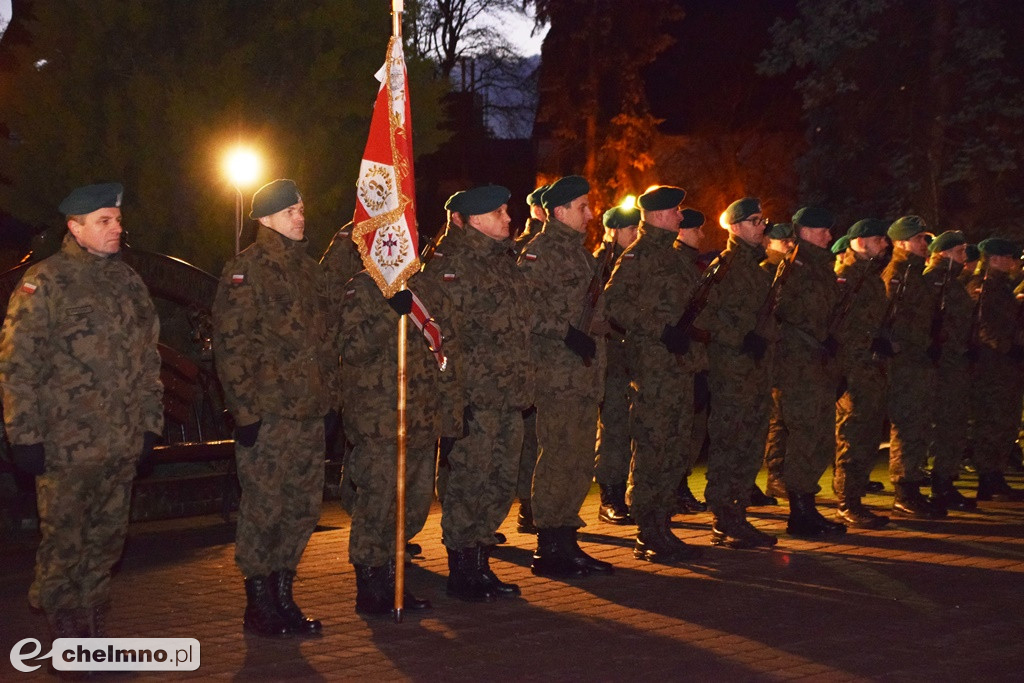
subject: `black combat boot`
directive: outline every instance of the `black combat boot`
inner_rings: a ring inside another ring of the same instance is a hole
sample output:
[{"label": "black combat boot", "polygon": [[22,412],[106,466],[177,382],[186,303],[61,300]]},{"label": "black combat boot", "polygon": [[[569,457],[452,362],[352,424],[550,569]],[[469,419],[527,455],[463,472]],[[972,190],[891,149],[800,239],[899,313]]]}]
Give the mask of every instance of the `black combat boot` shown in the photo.
[{"label": "black combat boot", "polygon": [[848,527],[867,529],[878,529],[887,525],[890,520],[888,516],[877,515],[863,505],[860,498],[848,498],[841,501],[838,508],[837,515]]},{"label": "black combat boot", "polygon": [[663,516],[657,513],[647,513],[638,520],[638,529],[633,553],[635,558],[653,563],[670,564],[676,562],[679,553],[677,545],[670,542],[662,528],[665,522]]},{"label": "black combat boot", "polygon": [[715,512],[713,520],[711,544],[724,546],[736,549],[745,549],[761,547],[770,548],[777,544],[777,538],[754,527],[745,517],[745,510],[735,503]]},{"label": "black combat boot", "polygon": [[534,523],[531,503],[529,499],[520,499],[519,504],[519,509],[517,517],[517,532],[525,534],[537,534],[538,530]]},{"label": "black combat boot", "polygon": [[960,493],[955,486],[952,479],[947,479],[937,478],[933,473],[932,480],[932,494],[929,499],[929,501],[948,510],[970,511],[977,509],[977,504],[974,500],[967,498]]},{"label": "black combat boot", "polygon": [[497,598],[496,594],[488,585],[478,567],[477,546],[472,546],[455,550],[447,547],[448,556],[449,574],[446,587],[447,594],[467,602],[492,602]]},{"label": "black combat boot", "polygon": [[[417,611],[428,610],[432,609],[432,604],[429,600],[419,598],[410,592],[407,587],[403,586],[403,609],[407,610]],[[393,607],[396,577],[395,570],[395,559],[391,558],[386,568],[386,592]]]},{"label": "black combat boot", "polygon": [[269,580],[274,603],[279,613],[284,619],[291,633],[303,635],[317,634],[322,630],[322,623],[318,620],[307,618],[295,602],[293,596],[293,584],[295,572],[290,570],[280,570],[270,574]]},{"label": "black combat boot", "polygon": [[393,593],[389,591],[387,577],[389,568],[385,566],[374,567],[363,565],[354,565],[356,576],[356,586],[357,590],[355,608],[357,614],[372,616],[379,616],[391,614],[393,607]]},{"label": "black combat boot", "polygon": [[576,564],[574,554],[566,545],[563,539],[562,528],[539,528],[537,536],[538,540],[537,547],[532,559],[531,570],[533,574],[546,577],[567,579],[584,577],[589,574],[589,570]]},{"label": "black combat boot", "polygon": [[927,519],[940,519],[946,516],[945,509],[930,502],[920,493],[918,483],[894,483],[895,494],[893,507],[895,511],[914,518]]},{"label": "black combat boot", "polygon": [[869,480],[865,490],[869,493],[879,493],[885,490],[883,483],[879,481]]},{"label": "black combat boot", "polygon": [[479,547],[478,564],[478,568],[485,580],[487,586],[491,590],[499,597],[516,597],[522,594],[518,585],[500,580],[490,567],[490,557],[493,550],[494,546],[481,544]]},{"label": "black combat boot", "polygon": [[245,579],[245,586],[247,601],[243,621],[244,630],[259,636],[284,636],[290,633],[288,624],[275,605],[268,578],[264,576],[253,576]]},{"label": "black combat boot", "polygon": [[688,483],[688,478],[684,477],[677,488],[676,495],[676,504],[675,513],[684,514],[703,512],[707,510],[707,506],[705,502],[700,501],[691,491]]},{"label": "black combat boot", "polygon": [[778,505],[778,499],[773,496],[765,494],[758,486],[755,481],[751,486],[749,493],[750,505],[752,507],[773,506]]},{"label": "black combat boot", "polygon": [[827,520],[819,513],[815,505],[815,495],[810,493],[798,494],[790,492],[789,497],[790,512],[787,525],[787,533],[793,536],[807,538],[815,538],[840,535],[846,533],[846,528],[844,524]]},{"label": "black combat boot", "polygon": [[[771,504],[778,504],[778,499],[785,499],[787,495],[785,487],[781,479],[769,473],[765,489],[765,495],[776,499],[776,502]],[[753,490],[751,493],[753,500]]]},{"label": "black combat boot", "polygon": [[599,520],[613,525],[625,525],[633,523],[625,501],[626,483],[619,484],[599,484],[600,494]]},{"label": "black combat boot", "polygon": [[699,547],[688,544],[673,533],[671,529],[671,514],[667,513],[657,515],[661,520],[661,524],[657,525],[655,530],[667,546],[674,549],[673,551],[676,560],[687,561],[693,560],[700,556],[702,551]]},{"label": "black combat boot", "polygon": [[573,557],[573,561],[579,566],[584,568],[592,573],[605,573],[610,574],[614,572],[614,567],[610,563],[596,559],[588,554],[579,546],[576,527],[567,526],[559,529],[562,541],[566,547],[565,551]]},{"label": "black combat boot", "polygon": [[1004,475],[1000,472],[978,473],[977,501],[995,501],[1012,502],[1024,500],[1024,491],[1013,489],[1006,481]]}]

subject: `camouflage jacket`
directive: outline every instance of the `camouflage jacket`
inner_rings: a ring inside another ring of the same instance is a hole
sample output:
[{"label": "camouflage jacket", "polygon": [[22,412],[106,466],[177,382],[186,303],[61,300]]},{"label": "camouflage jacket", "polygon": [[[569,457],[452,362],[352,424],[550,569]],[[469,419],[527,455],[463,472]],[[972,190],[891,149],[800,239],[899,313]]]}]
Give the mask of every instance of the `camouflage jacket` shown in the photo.
[{"label": "camouflage jacket", "polygon": [[423,271],[428,278],[440,284],[452,302],[453,337],[459,353],[459,374],[463,402],[473,407],[489,409],[525,409],[532,404],[534,395],[533,372],[530,351],[531,323],[529,298],[523,275],[517,268],[511,240],[495,241],[475,229],[451,226],[440,241],[433,257]]},{"label": "camouflage jacket", "polygon": [[898,352],[914,351],[922,354],[930,344],[931,319],[934,303],[934,288],[923,279],[924,258],[898,248],[893,251],[892,258],[882,273],[882,279],[885,284],[887,299],[892,299],[903,277],[908,277],[905,293],[896,311],[893,335],[894,346]]},{"label": "camouflage jacket", "polygon": [[1017,322],[1018,303],[1013,294],[1008,274],[989,269],[986,275],[977,271],[968,283],[967,290],[973,302],[977,302],[981,294],[984,280],[984,296],[980,305],[980,321],[978,337],[981,346],[1000,354],[1008,354],[1018,335]]},{"label": "camouflage jacket", "polygon": [[[597,355],[587,368],[580,357],[565,346],[564,339],[570,325],[579,328],[587,292],[596,269],[594,258],[584,247],[585,235],[552,218],[520,254],[518,265],[526,281],[532,312],[532,329],[531,348],[537,391],[550,395],[570,395],[598,402],[603,392],[605,353],[603,336],[597,339]],[[599,297],[593,320],[602,320],[603,297]]]},{"label": "camouflage jacket", "polygon": [[330,303],[328,322],[336,345],[339,349],[342,342],[341,336],[342,305],[347,282],[364,268],[356,243],[352,239],[352,222],[344,226],[335,234],[320,260],[320,265],[325,274]]},{"label": "camouflage jacket", "polygon": [[703,357],[697,349],[701,345],[692,343],[688,352],[677,359],[665,346],[661,339],[665,326],[676,324],[682,316],[698,278],[697,270],[690,256],[682,250],[673,248],[677,232],[641,226],[637,238],[619,258],[606,289],[606,305],[608,317],[627,331],[627,340],[631,356],[645,365],[649,363],[654,367],[678,367],[690,373],[704,369],[698,365]]},{"label": "camouflage jacket", "polygon": [[836,269],[837,281],[844,293],[850,289],[859,287],[853,296],[848,313],[840,326],[838,338],[841,345],[843,367],[848,371],[857,365],[871,362],[873,357],[870,347],[873,340],[879,331],[886,307],[886,297],[885,286],[880,277],[881,269],[877,263],[864,259],[858,258],[853,250],[849,248],[837,261]]},{"label": "camouflage jacket", "polygon": [[792,271],[780,293],[776,316],[780,330],[779,355],[787,359],[812,357],[819,362],[823,348],[821,344],[829,334],[828,328],[831,317],[841,297],[834,270],[834,257],[830,250],[816,246],[803,240],[798,240],[798,251],[790,266]]},{"label": "camouflage jacket", "polygon": [[772,249],[766,249],[765,251],[766,257],[760,262],[760,266],[774,277],[780,262],[787,257],[788,254]]},{"label": "camouflage jacket", "polygon": [[[726,259],[729,252],[734,252],[731,265],[721,282],[712,287],[708,304],[698,321],[698,325],[708,331],[711,336],[711,344],[738,352],[742,348],[744,337],[755,328],[758,312],[766,299],[772,284],[773,274],[768,273],[759,265],[765,256],[763,247],[750,245],[730,233],[726,248],[721,257]],[[774,339],[776,332],[771,320],[764,331],[768,339]]]},{"label": "camouflage jacket", "polygon": [[103,459],[112,455],[136,457],[141,449],[143,432],[161,433],[163,424],[161,364],[157,349],[160,322],[142,279],[116,255],[105,259],[83,250],[69,232],[59,252],[28,269],[11,297],[0,337],[0,377],[7,434],[12,444],[46,443],[48,464],[55,458]]},{"label": "camouflage jacket", "polygon": [[[397,378],[397,338],[399,317],[387,303],[380,290],[367,271],[362,271],[348,282],[344,290],[341,344],[345,433],[355,444],[367,440],[396,439]],[[406,360],[407,393],[406,398],[407,442],[410,447],[430,446],[440,435],[461,436],[462,424],[442,423],[448,415],[445,408],[458,400],[456,379],[454,346],[449,343],[451,304],[440,285],[417,273],[408,281],[408,288],[417,295],[440,326],[445,339],[444,348],[449,362],[442,373],[421,332],[410,320],[407,325]],[[461,403],[457,414],[461,420]]]},{"label": "camouflage jacket", "polygon": [[952,262],[952,268],[949,281],[945,291],[945,312],[943,316],[942,332],[944,340],[942,346],[942,358],[949,359],[964,356],[968,348],[973,308],[973,302],[965,286],[958,278],[963,266],[948,259],[942,259],[929,265],[924,272],[924,277],[933,290],[933,316],[936,308],[943,281]]},{"label": "camouflage jacket", "polygon": [[[695,278],[699,279],[703,269],[699,262],[700,254],[695,248],[691,247],[677,237],[673,243],[672,248],[685,256],[685,257],[693,266]],[[708,366],[706,343],[700,342],[694,340],[691,344],[689,352],[693,360],[693,367],[695,371],[699,371],[706,370]]]},{"label": "camouflage jacket", "polygon": [[316,262],[306,254],[307,240],[294,241],[260,225],[255,243],[227,263],[221,277],[213,309],[215,361],[228,408],[238,425],[252,424],[267,415],[292,419],[312,419],[340,406],[339,354],[329,321],[329,295],[326,277]]},{"label": "camouflage jacket", "polygon": [[514,248],[517,255],[520,255],[530,241],[540,233],[543,227],[544,223],[536,218],[530,217],[527,221],[523,231],[515,237],[514,244]]}]

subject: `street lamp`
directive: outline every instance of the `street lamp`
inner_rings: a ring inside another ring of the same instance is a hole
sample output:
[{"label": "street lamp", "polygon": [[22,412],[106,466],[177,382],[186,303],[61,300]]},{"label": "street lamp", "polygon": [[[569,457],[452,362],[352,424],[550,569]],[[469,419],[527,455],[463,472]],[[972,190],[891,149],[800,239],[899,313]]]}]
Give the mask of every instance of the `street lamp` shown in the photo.
[{"label": "street lamp", "polygon": [[239,146],[229,151],[225,159],[224,168],[228,178],[236,192],[235,215],[235,254],[240,253],[240,240],[243,227],[243,201],[242,188],[250,186],[255,182],[259,175],[261,164],[259,157],[253,150]]}]

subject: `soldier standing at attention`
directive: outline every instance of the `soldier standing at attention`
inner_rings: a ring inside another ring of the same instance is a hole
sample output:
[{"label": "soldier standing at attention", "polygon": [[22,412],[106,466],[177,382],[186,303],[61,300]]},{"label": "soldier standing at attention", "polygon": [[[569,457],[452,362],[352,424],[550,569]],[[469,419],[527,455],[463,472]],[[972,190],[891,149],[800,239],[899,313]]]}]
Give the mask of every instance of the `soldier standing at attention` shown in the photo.
[{"label": "soldier standing at attention", "polygon": [[785,372],[776,372],[772,392],[774,406],[773,417],[780,422],[772,428],[786,432],[785,449],[776,456],[782,460],[782,473],[790,508],[787,531],[792,536],[813,537],[846,533],[845,525],[825,519],[816,508],[815,497],[820,489],[818,481],[835,457],[834,425],[837,379],[832,365],[839,349],[837,340],[829,329],[831,317],[840,300],[840,291],[834,274],[834,256],[828,248],[834,219],[831,213],[821,207],[803,207],[794,214],[793,220],[798,252],[791,265],[792,271],[781,295],[776,313],[780,334],[774,361],[785,368]]},{"label": "soldier standing at attention", "polygon": [[880,528],[888,523],[889,517],[877,515],[860,502],[868,490],[871,470],[878,456],[879,446],[883,439],[886,410],[886,366],[888,353],[875,358],[873,341],[880,328],[886,305],[885,287],[879,276],[881,271],[881,259],[887,248],[886,231],[889,223],[873,219],[864,219],[852,224],[847,234],[850,238],[849,249],[839,257],[836,269],[837,277],[846,291],[853,287],[848,313],[839,329],[840,349],[839,366],[846,385],[836,404],[835,432],[836,448],[833,488],[839,500],[838,517],[846,524],[855,528]]},{"label": "soldier standing at attention", "polygon": [[1014,297],[1010,273],[1019,255],[1017,247],[1006,239],[991,237],[977,244],[981,255],[975,274],[968,284],[968,290],[977,307],[978,330],[974,344],[975,361],[971,397],[971,409],[974,421],[974,459],[978,474],[977,500],[1019,501],[1024,498],[1024,493],[1008,486],[1005,477],[1009,454],[1019,431],[1021,398],[1021,365],[1024,360],[1024,350],[1021,346],[1018,312],[1019,303]]},{"label": "soldier standing at attention", "polygon": [[339,355],[329,318],[330,303],[326,277],[316,261],[306,254],[304,203],[293,180],[279,179],[260,187],[253,196],[250,217],[259,221],[255,242],[225,265],[213,307],[215,361],[229,411],[235,420],[236,462],[242,492],[237,523],[235,560],[244,577],[247,600],[243,624],[246,631],[262,636],[317,633],[321,628],[320,621],[306,618],[293,600],[292,589],[296,568],[319,517],[324,485],[325,434],[338,422],[335,407],[340,404]]},{"label": "soldier standing at attention", "polygon": [[769,319],[758,330],[758,313],[770,293],[772,276],[758,265],[765,257],[762,241],[765,221],[758,198],[747,197],[731,203],[722,216],[722,224],[730,232],[723,258],[731,258],[731,265],[723,280],[712,289],[708,305],[697,323],[708,332],[709,383],[712,399],[708,425],[710,444],[708,460],[706,499],[714,517],[711,543],[737,548],[770,547],[778,543],[776,538],[755,528],[745,517],[750,492],[763,457],[771,405],[771,377],[770,356],[766,357],[774,330]]},{"label": "soldier standing at attention", "polygon": [[933,288],[936,303],[933,307],[931,338],[928,354],[937,370],[937,386],[941,387],[943,396],[933,406],[931,439],[927,450],[933,459],[931,478],[932,501],[948,510],[974,510],[976,502],[965,497],[954,486],[968,442],[970,391],[970,369],[967,354],[969,343],[973,303],[959,277],[966,259],[966,236],[960,231],[946,231],[934,238],[928,247],[930,255],[923,277]]},{"label": "soldier standing at attention", "polygon": [[527,197],[527,203],[530,213],[523,230],[514,240],[516,254],[521,254],[526,245],[539,233],[548,217],[547,212],[542,203],[543,194],[551,185],[542,185],[530,193]]},{"label": "soldier standing at attention", "polygon": [[660,186],[646,192],[637,200],[642,212],[638,239],[621,255],[606,289],[607,311],[611,323],[626,330],[627,352],[633,363],[633,380],[636,391],[630,416],[630,433],[634,443],[627,496],[630,512],[638,527],[633,556],[651,562],[667,563],[694,558],[700,552],[671,533],[668,523],[675,508],[676,489],[686,468],[684,453],[691,443],[695,358],[690,349],[690,330],[677,326],[698,279],[696,267],[684,252],[673,248],[682,216],[679,206],[686,194],[680,187]]},{"label": "soldier standing at attention", "polygon": [[887,233],[893,244],[893,256],[882,275],[889,301],[899,295],[892,335],[892,348],[895,353],[889,364],[889,419],[891,424],[889,472],[895,487],[894,511],[908,516],[920,518],[942,518],[947,514],[944,508],[928,500],[920,493],[931,428],[930,402],[935,397],[936,368],[928,356],[931,323],[936,293],[922,275],[928,247],[927,226],[919,216],[903,216],[890,226]]},{"label": "soldier standing at attention", "polygon": [[490,568],[488,559],[497,539],[494,534],[509,511],[514,498],[523,437],[522,411],[534,402],[533,373],[530,358],[530,313],[528,295],[522,273],[516,268],[513,244],[509,237],[508,190],[500,186],[482,186],[453,195],[447,206],[463,227],[449,226],[441,245],[444,256],[435,255],[423,272],[442,287],[452,301],[452,327],[456,331],[459,367],[464,438],[455,442],[448,457],[449,475],[442,505],[442,540],[448,552],[449,575],[446,592],[462,600],[478,602],[492,601],[498,596],[517,596],[519,587],[499,580]]},{"label": "soldier standing at attention", "polygon": [[[599,411],[594,473],[600,492],[599,520],[610,524],[621,525],[634,523],[625,501],[631,454],[629,426],[629,413],[634,391],[631,386],[630,360],[624,335],[621,330],[611,329],[606,336],[606,366],[603,396]],[[640,209],[617,206],[606,211],[601,219],[605,228],[605,239],[594,256],[599,268],[608,261],[606,249],[613,249],[611,260],[613,266],[625,249],[635,241],[640,220]]]},{"label": "soldier standing at attention", "polygon": [[41,535],[29,603],[45,612],[54,637],[105,637],[104,616],[110,597],[111,569],[121,555],[128,525],[132,483],[138,460],[148,458],[163,428],[162,390],[158,350],[159,320],[142,279],[120,259],[122,185],[113,182],[74,189],[59,205],[69,230],[58,253],[29,268],[11,296],[0,339],[0,377],[5,425],[16,468],[35,476]]},{"label": "soldier standing at attention", "polygon": [[593,477],[593,441],[604,377],[604,343],[596,344],[590,329],[592,321],[600,317],[601,300],[596,303],[596,316],[581,322],[589,287],[597,266],[591,253],[584,246],[587,224],[593,217],[588,201],[589,183],[579,175],[561,177],[546,190],[542,199],[548,219],[540,233],[523,249],[518,264],[526,282],[533,314],[530,346],[534,368],[538,455],[533,477],[531,499],[538,540],[531,567],[535,575],[569,578],[584,576],[592,572],[612,572],[612,565],[588,556],[577,543],[577,529],[585,525],[579,513]]}]

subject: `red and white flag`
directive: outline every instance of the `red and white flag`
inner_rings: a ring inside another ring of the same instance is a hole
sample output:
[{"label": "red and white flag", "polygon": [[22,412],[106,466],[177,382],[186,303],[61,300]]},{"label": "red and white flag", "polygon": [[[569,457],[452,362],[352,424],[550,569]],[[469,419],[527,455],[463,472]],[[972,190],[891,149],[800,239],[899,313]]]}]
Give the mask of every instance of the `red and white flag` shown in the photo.
[{"label": "red and white flag", "polygon": [[392,36],[389,43],[385,65],[375,76],[381,83],[375,103],[368,140],[360,167],[352,239],[356,242],[364,265],[386,297],[391,297],[403,287],[407,279],[419,269],[417,228],[416,223],[411,119],[406,70],[401,38]]}]

